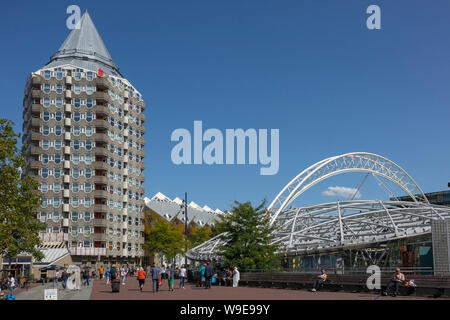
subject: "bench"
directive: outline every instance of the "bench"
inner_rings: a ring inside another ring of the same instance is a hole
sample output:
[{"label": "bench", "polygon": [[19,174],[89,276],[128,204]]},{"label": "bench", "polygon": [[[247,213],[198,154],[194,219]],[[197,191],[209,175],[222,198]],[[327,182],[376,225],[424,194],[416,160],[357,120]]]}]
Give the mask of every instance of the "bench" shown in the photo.
[{"label": "bench", "polygon": [[[285,273],[241,273],[241,278],[240,282],[245,285],[252,286],[270,287],[291,288],[311,288],[318,274],[306,273],[297,273],[287,272]],[[329,274],[327,280],[322,287],[328,290],[332,290],[337,291],[346,289],[350,289],[356,292],[369,291],[365,283],[370,274],[350,274],[346,275],[334,274]],[[413,280],[417,287],[423,293],[431,294],[436,297],[445,294],[446,290],[450,291],[450,276],[412,275],[404,274],[407,280]],[[403,295],[410,295],[416,292],[415,288],[402,285],[399,292]],[[392,276],[382,275],[381,279],[382,291],[386,289],[388,283]]]}]

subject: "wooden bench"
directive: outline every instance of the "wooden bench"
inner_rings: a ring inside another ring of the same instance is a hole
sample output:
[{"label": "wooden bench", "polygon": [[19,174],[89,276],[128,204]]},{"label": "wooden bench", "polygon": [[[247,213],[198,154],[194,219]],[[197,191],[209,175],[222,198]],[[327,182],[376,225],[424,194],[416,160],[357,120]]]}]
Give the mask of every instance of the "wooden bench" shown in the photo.
[{"label": "wooden bench", "polygon": [[[292,288],[311,288],[318,274],[306,273],[287,273],[241,273],[241,283],[251,286],[273,287]],[[366,283],[369,274],[351,274],[345,275],[333,274],[329,274],[327,280],[323,286],[325,289],[339,291],[337,290],[351,289],[354,291],[360,292],[364,290],[368,290]],[[439,296],[445,293],[445,290],[450,290],[450,276],[412,275],[405,275],[406,280],[413,280],[417,287],[423,291],[427,288],[429,293],[435,296]],[[400,289],[400,294],[409,295],[415,293],[415,288],[402,285]],[[381,279],[382,291],[385,290],[392,276],[382,275]]]}]

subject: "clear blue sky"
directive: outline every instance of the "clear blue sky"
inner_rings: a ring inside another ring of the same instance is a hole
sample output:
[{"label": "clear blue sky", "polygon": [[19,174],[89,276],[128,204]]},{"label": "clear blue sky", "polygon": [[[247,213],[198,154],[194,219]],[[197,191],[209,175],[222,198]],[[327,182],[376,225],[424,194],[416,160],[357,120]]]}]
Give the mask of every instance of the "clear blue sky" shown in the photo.
[{"label": "clear blue sky", "polygon": [[[426,192],[444,190],[450,178],[450,18],[450,2],[446,0],[422,1],[335,0],[231,1],[198,0],[194,1],[3,1],[0,13],[0,62],[3,75],[0,79],[2,117],[12,119],[21,131],[23,90],[28,73],[40,69],[59,47],[69,33],[65,26],[67,5],[77,4],[84,10],[88,10],[113,58],[125,76],[141,91],[147,103],[146,190],[149,197],[160,191],[173,198],[189,191],[190,199],[200,204],[225,209],[235,200],[272,200],[281,188],[303,169],[326,157],[356,151],[374,152],[392,159],[409,172]],[[206,128],[271,128],[280,129],[280,170],[277,176],[260,176],[256,166],[174,166],[171,161],[171,132],[178,128],[192,129],[194,120],[202,120]],[[330,186],[356,187],[363,176],[338,176],[323,182],[304,195],[303,204],[336,200],[321,195]],[[373,3],[382,8],[382,31],[369,31],[366,27],[366,8]],[[371,183],[361,190],[364,198],[387,198]]]}]

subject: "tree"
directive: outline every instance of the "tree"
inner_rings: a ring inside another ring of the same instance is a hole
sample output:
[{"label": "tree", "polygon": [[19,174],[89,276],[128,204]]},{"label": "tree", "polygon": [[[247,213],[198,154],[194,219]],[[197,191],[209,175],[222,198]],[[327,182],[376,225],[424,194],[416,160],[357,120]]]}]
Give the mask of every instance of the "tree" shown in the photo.
[{"label": "tree", "polygon": [[149,232],[147,233],[146,240],[144,247],[150,255],[161,254],[170,260],[174,259],[178,254],[182,254],[184,250],[185,239],[181,229],[162,219],[158,219],[153,221]]},{"label": "tree", "polygon": [[39,233],[45,229],[45,225],[36,219],[36,211],[42,202],[37,192],[38,186],[35,180],[30,176],[24,174],[26,163],[25,157],[26,145],[20,149],[17,145],[20,134],[16,134],[13,129],[14,124],[10,121],[5,119],[0,119],[0,255],[9,259],[11,265],[11,259],[22,253],[26,253],[30,254],[38,261],[42,259],[43,255],[37,248],[40,244]]},{"label": "tree", "polygon": [[232,267],[236,266],[243,270],[262,270],[269,271],[274,269],[280,263],[280,256],[275,253],[279,246],[275,244],[271,244],[273,239],[272,234],[276,227],[270,225],[270,219],[265,210],[266,201],[264,200],[258,207],[254,208],[250,202],[243,203],[235,202],[236,206],[232,207],[231,212],[224,216],[219,217],[221,220],[216,225],[216,231],[222,233],[222,238],[227,244],[223,246],[219,247],[219,255],[223,258],[225,267]]},{"label": "tree", "polygon": [[194,248],[210,239],[212,234],[211,228],[207,226],[202,226],[204,227],[194,228],[192,230],[188,236],[189,248]]}]

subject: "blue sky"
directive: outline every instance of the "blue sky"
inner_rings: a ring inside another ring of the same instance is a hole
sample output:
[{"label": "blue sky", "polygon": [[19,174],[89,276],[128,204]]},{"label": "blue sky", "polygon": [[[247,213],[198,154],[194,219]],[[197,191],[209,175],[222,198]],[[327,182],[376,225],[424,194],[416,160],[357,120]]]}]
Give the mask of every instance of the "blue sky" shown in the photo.
[{"label": "blue sky", "polygon": [[[426,192],[444,190],[450,178],[449,160],[450,156],[449,130],[450,126],[450,18],[450,4],[447,0],[423,1],[334,1],[330,0],[312,1],[285,0],[281,1],[64,1],[10,1],[3,3],[0,13],[0,35],[2,42],[0,61],[2,72],[5,76],[0,78],[2,117],[12,119],[21,131],[23,90],[28,73],[40,69],[57,50],[69,33],[65,26],[67,5],[74,4],[88,10],[113,58],[123,74],[139,89],[147,103],[146,190],[149,197],[160,191],[171,197],[182,197],[187,190],[194,202],[225,209],[235,200],[257,202],[266,197],[270,202],[284,185],[305,168],[324,158],[355,151],[373,152],[393,160],[409,172]],[[205,128],[229,129],[238,128],[280,128],[280,172],[274,176],[260,176],[257,166],[174,166],[171,161],[171,133],[178,128],[193,130],[194,120],[202,120]],[[299,205],[336,200],[321,193],[331,186],[356,187],[365,175],[351,174],[324,181],[310,190],[299,201]],[[382,8],[382,30],[371,31],[366,28],[366,8],[373,3]],[[374,182],[369,182],[361,191],[363,198],[386,198],[387,194],[379,190]]]}]

